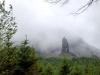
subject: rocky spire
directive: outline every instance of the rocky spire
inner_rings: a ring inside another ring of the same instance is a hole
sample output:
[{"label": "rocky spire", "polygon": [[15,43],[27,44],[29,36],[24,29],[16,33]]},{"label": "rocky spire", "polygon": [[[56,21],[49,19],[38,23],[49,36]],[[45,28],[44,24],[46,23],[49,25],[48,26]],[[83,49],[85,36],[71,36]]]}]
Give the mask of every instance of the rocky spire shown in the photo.
[{"label": "rocky spire", "polygon": [[69,53],[69,47],[67,39],[64,37],[62,40],[62,49],[61,54],[64,54]]}]

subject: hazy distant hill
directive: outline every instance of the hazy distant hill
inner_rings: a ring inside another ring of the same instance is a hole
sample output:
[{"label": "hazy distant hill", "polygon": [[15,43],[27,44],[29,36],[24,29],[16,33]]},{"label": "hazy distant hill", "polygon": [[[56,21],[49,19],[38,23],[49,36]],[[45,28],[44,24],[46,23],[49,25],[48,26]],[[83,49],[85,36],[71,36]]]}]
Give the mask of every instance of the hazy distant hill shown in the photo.
[{"label": "hazy distant hill", "polygon": [[96,56],[94,57],[99,57],[100,55],[99,49],[96,48],[88,44],[84,41],[81,39],[79,39],[71,43],[70,44],[70,52],[71,52],[77,56],[78,57],[89,57],[94,56],[92,57]]},{"label": "hazy distant hill", "polygon": [[[79,39],[69,42],[69,53],[65,54],[64,53],[64,57],[66,55],[66,56],[77,57],[100,57],[100,53],[99,49],[96,48],[88,44],[83,40],[82,39]],[[61,50],[61,48],[59,47],[54,47],[56,48],[52,47],[54,48],[49,48],[47,49],[51,51],[47,52],[40,52],[39,50],[38,54],[39,52],[39,55],[46,57],[56,57],[60,56]]]}]

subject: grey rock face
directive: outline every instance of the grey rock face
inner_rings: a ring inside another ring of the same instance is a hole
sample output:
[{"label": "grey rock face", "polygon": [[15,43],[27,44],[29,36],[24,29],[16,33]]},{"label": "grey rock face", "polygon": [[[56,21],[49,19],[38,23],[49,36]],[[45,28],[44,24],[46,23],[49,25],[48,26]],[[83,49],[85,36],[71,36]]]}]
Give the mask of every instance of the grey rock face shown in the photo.
[{"label": "grey rock face", "polygon": [[62,40],[62,49],[61,54],[64,54],[69,53],[69,47],[67,39],[64,37]]},{"label": "grey rock face", "polygon": [[52,57],[50,56],[54,57],[57,56],[55,57],[59,56],[63,56],[75,58],[82,57],[96,57],[100,58],[100,50],[97,48],[96,48],[93,46],[87,43],[87,42],[80,38],[75,39],[75,40],[67,38],[64,37],[62,40],[62,46],[58,47],[60,46],[55,46],[57,47],[54,46],[47,49],[47,50],[51,52],[46,53],[44,50],[41,54],[41,52],[39,53],[45,57],[49,56]]},{"label": "grey rock face", "polygon": [[74,42],[70,42],[69,40],[69,43],[65,37],[62,39],[62,46],[61,55],[68,55],[68,54],[73,57],[95,57],[93,56],[98,57],[100,57],[100,52],[96,52],[100,50],[88,44],[83,40],[79,38],[75,41]]}]

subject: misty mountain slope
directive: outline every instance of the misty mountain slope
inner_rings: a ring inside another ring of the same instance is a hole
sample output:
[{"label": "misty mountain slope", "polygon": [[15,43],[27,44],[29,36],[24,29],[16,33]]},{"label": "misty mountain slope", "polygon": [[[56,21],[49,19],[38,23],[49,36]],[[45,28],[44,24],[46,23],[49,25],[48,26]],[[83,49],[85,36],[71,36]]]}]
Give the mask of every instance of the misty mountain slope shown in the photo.
[{"label": "misty mountain slope", "polygon": [[84,41],[81,39],[79,39],[75,41],[70,43],[69,45],[70,49],[70,52],[74,54],[78,57],[92,57],[93,56],[100,57],[100,54],[99,49],[96,48],[88,44]]},{"label": "misty mountain slope", "polygon": [[[74,40],[69,41],[71,40],[68,40],[69,48],[69,53],[64,54],[64,56],[67,55],[65,56],[76,57],[100,57],[100,50],[90,45],[83,40],[83,39],[78,38]],[[62,49],[60,45],[60,47],[58,46],[52,46],[54,47],[50,46],[51,47],[47,48],[47,53],[46,51],[42,51],[41,53],[41,48],[38,52],[38,54],[44,57],[57,57],[61,56]]]}]

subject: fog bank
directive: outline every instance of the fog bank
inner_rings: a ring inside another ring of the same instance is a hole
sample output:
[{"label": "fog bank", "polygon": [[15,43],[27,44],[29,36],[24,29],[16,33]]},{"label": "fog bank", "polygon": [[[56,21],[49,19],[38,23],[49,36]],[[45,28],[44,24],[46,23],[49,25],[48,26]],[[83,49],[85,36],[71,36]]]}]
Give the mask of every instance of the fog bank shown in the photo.
[{"label": "fog bank", "polygon": [[89,44],[95,46],[95,47],[100,49],[100,39],[99,41],[100,35],[100,15],[100,1],[97,2],[99,3],[95,3],[88,9],[83,13],[79,15],[74,16],[69,13],[71,13],[75,11],[87,2],[88,1],[76,0],[71,0],[67,2],[69,3],[65,5],[61,7],[60,7],[61,5],[60,4],[56,5],[53,4],[53,5],[47,3],[43,0],[12,0],[14,1],[8,0],[13,6],[14,8],[14,12],[16,19],[16,20],[18,27],[18,31],[15,36],[14,39],[14,41],[18,42],[24,39],[26,34],[27,34],[28,38],[32,44],[34,43],[39,46],[40,46],[41,49],[46,50],[47,50],[47,48],[55,46],[61,46],[61,43],[62,37],[66,36],[69,40],[70,41],[72,41],[78,38],[81,38]]}]

